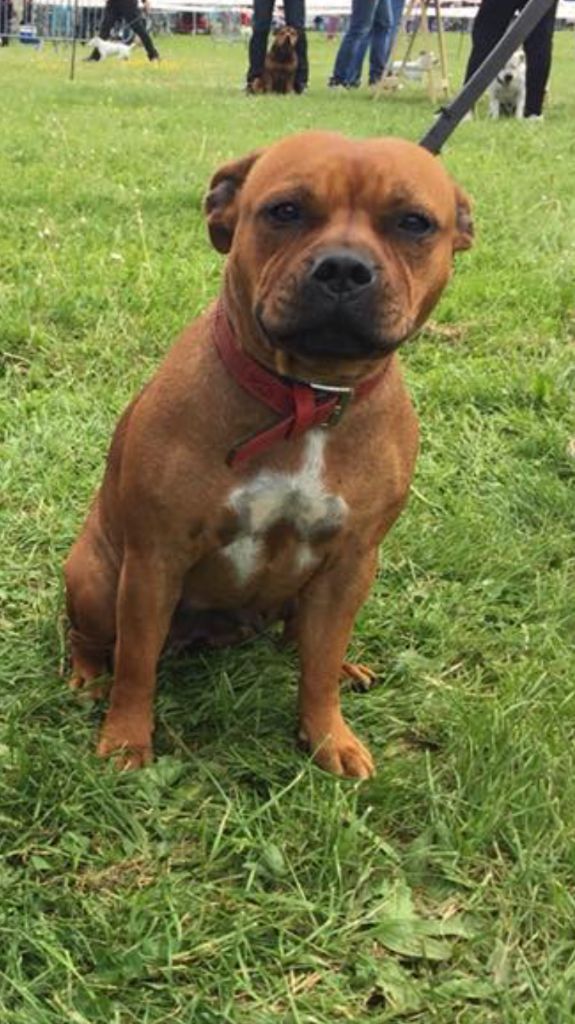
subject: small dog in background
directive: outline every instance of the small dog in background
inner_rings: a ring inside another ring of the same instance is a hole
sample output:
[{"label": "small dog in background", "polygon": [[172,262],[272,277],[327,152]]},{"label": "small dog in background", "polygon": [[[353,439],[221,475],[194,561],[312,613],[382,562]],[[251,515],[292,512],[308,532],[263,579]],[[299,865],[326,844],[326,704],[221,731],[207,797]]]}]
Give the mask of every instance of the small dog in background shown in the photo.
[{"label": "small dog in background", "polygon": [[490,85],[488,90],[489,102],[489,117],[496,119],[506,117],[523,118],[525,105],[526,84],[525,56],[522,50],[518,50],[511,57]]},{"label": "small dog in background", "polygon": [[128,60],[132,54],[133,44],[126,44],[116,40],[104,40],[97,36],[90,40],[88,45],[94,49],[97,49],[100,54],[100,58],[103,60],[109,57],[117,56],[120,60]]},{"label": "small dog in background", "polygon": [[266,56],[262,78],[258,80],[256,91],[266,93],[288,94],[295,91],[295,78],[298,65],[298,60],[296,49],[299,35],[298,30],[290,26],[283,26],[275,31],[273,41]]},{"label": "small dog in background", "polygon": [[422,81],[426,73],[427,73],[438,64],[438,58],[433,54],[422,50],[419,57],[410,61],[397,60],[392,62],[390,70],[392,76],[397,76],[401,74],[409,81]]}]

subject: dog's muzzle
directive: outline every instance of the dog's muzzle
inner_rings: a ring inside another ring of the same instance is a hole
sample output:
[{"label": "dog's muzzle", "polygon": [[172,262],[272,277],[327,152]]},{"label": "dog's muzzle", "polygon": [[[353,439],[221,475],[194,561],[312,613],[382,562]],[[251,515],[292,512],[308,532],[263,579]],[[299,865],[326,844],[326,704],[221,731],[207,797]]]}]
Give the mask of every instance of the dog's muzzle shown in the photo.
[{"label": "dog's muzzle", "polygon": [[378,312],[382,303],[382,283],[380,270],[368,253],[349,247],[329,247],[316,252],[306,269],[295,294],[290,297],[289,305],[281,304],[281,322],[274,323],[275,317],[260,309],[259,324],[272,345],[303,356],[312,357],[362,359],[379,357],[396,346],[395,342],[391,343],[384,342],[378,333]]}]

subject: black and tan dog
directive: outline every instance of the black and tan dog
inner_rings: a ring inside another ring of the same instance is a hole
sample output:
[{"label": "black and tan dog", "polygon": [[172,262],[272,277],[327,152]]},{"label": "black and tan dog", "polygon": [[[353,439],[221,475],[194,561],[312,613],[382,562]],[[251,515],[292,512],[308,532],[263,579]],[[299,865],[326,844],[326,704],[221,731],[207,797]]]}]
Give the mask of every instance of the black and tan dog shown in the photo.
[{"label": "black and tan dog", "polygon": [[253,83],[253,92],[286,94],[295,92],[295,81],[298,64],[298,58],[296,50],[299,35],[298,30],[290,26],[284,26],[274,32],[273,40],[265,59],[264,69],[262,77]]},{"label": "black and tan dog", "polygon": [[144,764],[152,757],[153,703],[158,658],[166,642],[212,634],[216,639],[264,619],[286,621],[300,661],[299,730],[321,767],[347,776],[366,777],[373,772],[372,756],[343,720],[338,687],[355,618],[368,594],[376,571],[379,542],[394,523],[407,498],[418,445],[417,420],[403,383],[396,350],[422,326],[451,276],[453,253],[472,244],[469,202],[435,157],[414,144],[395,139],[352,140],[332,133],[299,134],[222,167],[213,177],[206,205],[209,234],[216,250],[229,254],[219,300],[185,330],[149,383],[122,415],[111,445],[105,476],[65,567],[71,625],[72,688],[89,692],[98,687],[113,651],[114,683],[98,750],[128,768]]}]

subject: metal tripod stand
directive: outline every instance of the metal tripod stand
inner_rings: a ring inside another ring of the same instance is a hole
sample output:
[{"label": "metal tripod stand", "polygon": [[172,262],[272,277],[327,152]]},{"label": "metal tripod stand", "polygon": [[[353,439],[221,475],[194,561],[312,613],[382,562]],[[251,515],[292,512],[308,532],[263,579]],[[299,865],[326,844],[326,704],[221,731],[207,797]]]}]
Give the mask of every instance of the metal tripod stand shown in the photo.
[{"label": "metal tripod stand", "polygon": [[[438,49],[438,65],[436,62],[431,41],[433,37],[429,27],[428,6],[427,0],[409,0],[404,16],[404,23],[408,22],[414,16],[416,9],[419,9],[419,16],[414,31],[410,33],[407,49],[397,73],[398,80],[405,76],[406,66],[410,60],[418,35],[424,43],[425,49],[421,56],[422,64],[422,70],[427,79],[428,92],[433,103],[437,101],[438,93],[443,98],[447,98],[449,94],[449,88],[447,56],[440,0],[432,0],[429,5],[434,9],[434,15],[436,22]],[[437,70],[439,70],[439,84],[437,80]]]}]

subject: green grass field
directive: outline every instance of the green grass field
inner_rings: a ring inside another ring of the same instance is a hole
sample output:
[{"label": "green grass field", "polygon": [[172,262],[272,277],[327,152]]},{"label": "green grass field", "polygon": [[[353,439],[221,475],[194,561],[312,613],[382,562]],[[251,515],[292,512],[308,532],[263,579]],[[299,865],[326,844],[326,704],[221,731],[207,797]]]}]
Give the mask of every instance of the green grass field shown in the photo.
[{"label": "green grass field", "polygon": [[[445,163],[475,199],[476,249],[460,257],[454,281],[424,333],[403,354],[422,425],[422,449],[411,503],[382,550],[380,578],[356,628],[353,653],[379,670],[383,685],[367,696],[344,694],[344,712],[377,758],[378,778],[363,786],[326,777],[293,748],[296,661],[265,639],[239,650],[164,661],[157,704],[157,762],[143,773],[119,775],[93,756],[100,711],[76,703],[64,686],[65,644],[61,566],[100,475],[113,423],[177,333],[216,293],[223,263],[207,242],[200,206],[207,181],[220,162],[289,132],[318,126],[362,135],[400,134],[416,140],[429,123],[433,108],[417,85],[375,103],[364,92],[334,96],[324,87],[335,48],[321,39],[311,45],[313,85],[305,98],[243,97],[245,48],[201,39],[159,39],[163,64],[148,67],[141,52],[130,64],[78,65],[76,82],[67,81],[67,51],[0,50],[2,109],[0,240],[2,487],[0,790],[0,1009],[1,1024],[318,1024],[411,1020],[433,1024],[567,1024],[575,1019],[574,880],[575,858],[575,459],[573,454],[575,369],[575,46],[572,33],[558,36],[546,123],[490,123],[485,116],[460,128],[445,151]],[[451,80],[458,84],[468,44],[452,38]]]}]

